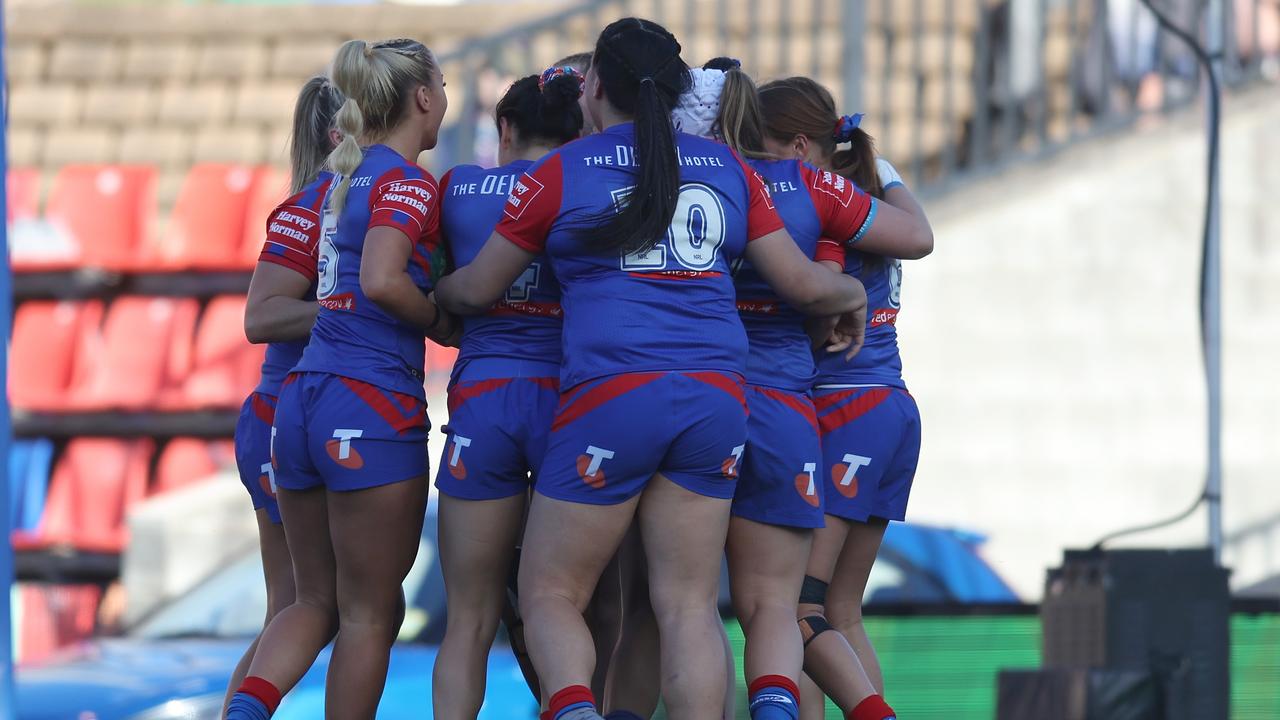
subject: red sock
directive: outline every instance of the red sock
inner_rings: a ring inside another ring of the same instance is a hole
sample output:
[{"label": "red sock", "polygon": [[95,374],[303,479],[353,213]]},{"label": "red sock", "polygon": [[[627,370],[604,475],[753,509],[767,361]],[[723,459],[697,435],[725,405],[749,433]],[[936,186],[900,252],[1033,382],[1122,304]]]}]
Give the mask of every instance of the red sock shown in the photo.
[{"label": "red sock", "polygon": [[269,713],[274,713],[281,701],[282,697],[281,691],[268,681],[260,677],[247,676],[236,692],[250,695],[262,702],[266,707]]},{"label": "red sock", "polygon": [[552,711],[548,710],[547,711],[541,712],[539,716],[539,720],[553,720],[553,715]]},{"label": "red sock", "polygon": [[748,697],[752,696],[761,690],[767,687],[771,687],[780,688],[789,692],[798,699],[800,695],[799,689],[796,683],[784,676],[778,675],[764,675],[751,682],[748,688]]},{"label": "red sock", "polygon": [[896,713],[884,700],[881,695],[872,695],[862,701],[846,715],[846,720],[885,720],[896,718]]},{"label": "red sock", "polygon": [[549,713],[552,718],[556,717],[567,708],[575,705],[587,704],[595,708],[595,699],[591,691],[587,686],[575,685],[564,688],[552,695],[549,704]]}]

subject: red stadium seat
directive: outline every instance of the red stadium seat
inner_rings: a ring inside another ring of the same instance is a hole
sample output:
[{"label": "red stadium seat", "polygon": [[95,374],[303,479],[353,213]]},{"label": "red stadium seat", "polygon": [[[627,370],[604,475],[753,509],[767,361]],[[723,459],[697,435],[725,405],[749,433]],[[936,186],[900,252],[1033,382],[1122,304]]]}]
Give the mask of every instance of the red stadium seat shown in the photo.
[{"label": "red stadium seat", "polygon": [[17,585],[19,593],[15,621],[18,648],[17,659],[24,663],[37,662],[46,658],[59,648],[88,638],[94,633],[98,606],[101,596],[100,587],[93,585],[52,585],[21,583]]},{"label": "red stadium seat", "polygon": [[15,532],[11,541],[15,549],[27,549],[69,546],[78,550],[98,552],[120,552],[127,541],[126,514],[133,505],[145,497],[149,469],[155,445],[150,439],[128,440],[97,438],[77,438],[70,441],[55,466],[41,523],[36,533]]},{"label": "red stadium seat", "polygon": [[255,266],[261,251],[265,237],[265,228],[266,220],[271,211],[287,197],[289,188],[288,175],[272,167],[264,167],[259,169],[255,177],[249,200],[240,242],[239,256],[241,265],[247,269]]},{"label": "red stadium seat", "polygon": [[21,304],[16,311],[10,355],[9,393],[12,404],[17,408],[36,411],[57,411],[70,409],[75,403],[74,391],[83,378],[102,316],[102,305],[100,301],[72,302],[31,301]]},{"label": "red stadium seat", "polygon": [[157,495],[209,479],[221,470],[234,465],[234,443],[229,440],[215,440],[211,441],[195,438],[174,438],[166,446],[159,457],[151,493]]},{"label": "red stadium seat", "polygon": [[239,407],[256,383],[266,346],[252,345],[246,340],[243,327],[245,296],[228,296],[214,298],[205,310],[197,332],[191,373],[185,385],[185,404],[192,408],[218,408],[231,409]]},{"label": "red stadium seat", "polygon": [[232,164],[210,163],[193,166],[186,175],[163,236],[151,243],[143,254],[146,266],[164,270],[217,269],[235,269],[241,265],[239,251],[255,170],[248,166]]},{"label": "red stadium seat", "polygon": [[11,168],[7,170],[6,189],[6,195],[7,223],[11,224],[17,220],[30,220],[36,218],[39,212],[40,188],[40,172],[38,168]]},{"label": "red stadium seat", "polygon": [[181,405],[181,388],[190,368],[193,335],[198,306],[194,299],[155,298],[126,296],[115,300],[108,309],[97,349],[85,381],[73,394],[72,401],[79,410],[119,409],[130,410],[164,409]]},{"label": "red stadium seat", "polygon": [[427,341],[427,373],[441,372],[446,374],[450,373],[458,355],[458,348],[448,347],[438,345],[433,342]]},{"label": "red stadium seat", "polygon": [[54,179],[45,214],[53,233],[44,247],[38,247],[14,256],[15,270],[31,270],[82,267],[97,267],[118,270],[134,267],[141,240],[147,235],[155,203],[155,168],[146,166],[69,165],[61,168]]}]

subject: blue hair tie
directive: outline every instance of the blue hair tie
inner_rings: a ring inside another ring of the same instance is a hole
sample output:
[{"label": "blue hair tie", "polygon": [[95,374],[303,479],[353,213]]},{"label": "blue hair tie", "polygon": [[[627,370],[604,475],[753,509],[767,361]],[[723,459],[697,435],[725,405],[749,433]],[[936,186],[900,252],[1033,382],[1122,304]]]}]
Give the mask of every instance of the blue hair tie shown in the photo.
[{"label": "blue hair tie", "polygon": [[855,132],[858,128],[863,117],[863,113],[857,113],[852,115],[846,115],[839,118],[836,123],[833,132],[833,137],[837,143],[846,143],[852,141]]},{"label": "blue hair tie", "polygon": [[538,83],[539,90],[543,91],[546,85],[556,78],[565,76],[577,78],[579,88],[578,89],[580,95],[583,91],[585,83],[585,77],[574,68],[566,65],[567,66],[555,66],[548,68],[540,75]]}]

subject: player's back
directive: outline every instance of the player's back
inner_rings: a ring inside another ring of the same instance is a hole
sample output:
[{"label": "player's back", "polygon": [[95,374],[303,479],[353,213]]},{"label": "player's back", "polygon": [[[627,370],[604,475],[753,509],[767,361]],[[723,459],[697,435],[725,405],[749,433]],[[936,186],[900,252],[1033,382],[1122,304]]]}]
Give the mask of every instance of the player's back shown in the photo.
[{"label": "player's back", "polygon": [[903,264],[897,259],[849,249],[845,263],[845,273],[863,282],[868,298],[868,323],[863,347],[852,360],[846,361],[838,354],[821,352],[817,358],[818,370],[816,384],[882,384],[905,389],[896,330],[896,322],[900,307],[900,290]]},{"label": "player's back", "polygon": [[535,252],[542,250],[535,241],[541,235],[561,285],[565,316],[562,388],[597,377],[624,372],[684,370],[714,370],[743,374],[747,340],[736,310],[730,264],[743,255],[749,238],[777,230],[781,226],[763,188],[749,182],[748,171],[726,145],[684,134],[676,134],[681,186],[678,203],[667,232],[648,248],[626,254],[592,245],[591,228],[601,226],[626,198],[635,182],[636,166],[633,125],[627,122],[562,147],[539,162],[514,188],[500,231],[518,245]]},{"label": "player's back", "polygon": [[430,174],[383,144],[365,148],[363,161],[352,174],[344,208],[325,207],[319,254],[317,296],[320,308],[311,339],[297,370],[332,373],[421,398],[425,349],[424,332],[393,317],[365,296],[359,280],[365,237],[372,227],[391,227],[404,233],[413,242],[407,270],[414,283],[425,292],[432,288],[433,274],[443,267],[439,236],[439,190]]},{"label": "player's back", "polygon": [[[483,359],[486,374],[519,375],[526,373],[529,362],[559,365],[561,350],[561,323],[560,288],[548,258],[540,254],[510,287],[503,298],[488,313],[463,318],[463,336],[454,376]],[[505,203],[514,183],[534,162],[527,160],[517,160],[497,168],[485,169],[475,165],[458,166],[449,171],[441,181],[442,205],[441,229],[453,263],[457,268],[469,264],[479,252],[502,216]]]}]

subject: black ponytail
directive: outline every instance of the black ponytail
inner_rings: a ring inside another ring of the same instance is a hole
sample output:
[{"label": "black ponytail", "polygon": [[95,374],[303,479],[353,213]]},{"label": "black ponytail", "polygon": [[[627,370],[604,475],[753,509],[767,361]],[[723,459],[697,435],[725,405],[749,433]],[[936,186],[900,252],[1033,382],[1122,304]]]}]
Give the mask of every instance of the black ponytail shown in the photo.
[{"label": "black ponytail", "polygon": [[690,86],[689,69],[680,56],[680,44],[664,27],[650,21],[626,17],[609,25],[601,34],[592,57],[592,66],[602,83],[607,101],[620,112],[633,118],[635,131],[635,185],[621,209],[589,220],[593,226],[583,231],[587,243],[598,250],[625,254],[649,250],[666,235],[677,205],[680,187],[680,173],[671,112],[681,94]]},{"label": "black ponytail", "polygon": [[533,75],[522,78],[511,85],[497,105],[496,120],[504,119],[516,128],[520,142],[527,144],[537,142],[555,147],[562,145],[579,137],[583,126],[583,115],[577,99],[581,96],[581,76],[563,74],[551,78],[540,88],[540,76]]}]

